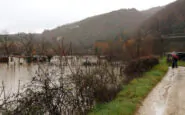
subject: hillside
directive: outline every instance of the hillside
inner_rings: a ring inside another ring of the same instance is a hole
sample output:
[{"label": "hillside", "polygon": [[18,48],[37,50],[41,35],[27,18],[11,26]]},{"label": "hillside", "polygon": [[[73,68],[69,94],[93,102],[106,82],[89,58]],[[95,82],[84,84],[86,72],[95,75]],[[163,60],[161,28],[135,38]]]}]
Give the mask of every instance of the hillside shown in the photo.
[{"label": "hillside", "polygon": [[150,34],[156,35],[156,33],[159,33],[164,35],[168,34],[172,34],[183,33],[185,32],[185,0],[177,0],[177,1],[172,3],[168,5],[160,11],[147,20],[142,26],[141,28],[146,31],[150,32]]},{"label": "hillside", "polygon": [[52,30],[48,30],[44,31],[42,35],[46,38],[48,39],[55,38],[59,36],[63,36],[64,37],[66,42],[72,42],[77,45],[79,46],[86,47],[90,47],[97,40],[113,39],[117,36],[124,33],[128,34],[132,34],[133,31],[144,21],[149,17],[154,14],[158,11],[161,10],[161,7],[156,7],[156,8],[148,10],[142,12],[138,11],[135,9],[123,9],[100,15],[92,17],[90,17],[81,21],[66,25],[62,26],[60,26]]},{"label": "hillside", "polygon": [[147,10],[142,11],[142,14],[143,12],[146,16],[151,17],[152,16],[164,8],[166,7],[163,6],[157,6],[159,7],[154,7]]}]

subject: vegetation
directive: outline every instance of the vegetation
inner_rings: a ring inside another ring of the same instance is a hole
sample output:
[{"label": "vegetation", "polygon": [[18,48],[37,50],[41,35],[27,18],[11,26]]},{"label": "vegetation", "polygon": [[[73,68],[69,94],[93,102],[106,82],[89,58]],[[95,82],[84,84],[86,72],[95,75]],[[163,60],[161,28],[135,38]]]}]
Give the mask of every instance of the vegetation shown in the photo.
[{"label": "vegetation", "polygon": [[61,26],[52,30],[47,31],[43,32],[43,34],[42,35],[49,39],[52,37],[64,36],[68,40],[67,42],[71,41],[72,42],[75,44],[79,45],[84,48],[90,48],[95,41],[98,40],[102,40],[113,39],[124,31],[128,32],[126,33],[131,33],[145,20],[152,15],[150,14],[152,13],[146,13],[148,14],[135,10],[137,9],[120,9],[122,10],[115,11],[108,13],[92,17],[82,20],[78,22],[67,25]]},{"label": "vegetation", "polygon": [[178,66],[182,66],[185,67],[185,62],[183,61],[179,61],[178,64]]},{"label": "vegetation", "polygon": [[163,77],[167,71],[168,70],[168,66],[165,59],[161,59],[159,64],[154,67],[148,72],[144,73],[142,77],[138,78],[136,78],[133,80],[127,85],[123,85],[121,92],[120,92],[114,100],[108,103],[101,104],[97,104],[89,115],[133,115],[143,100],[148,94],[156,85]]},{"label": "vegetation", "polygon": [[[185,61],[178,61],[178,66],[182,66],[185,67]],[[172,66],[172,63],[170,62],[167,63],[169,64],[167,65]]]},{"label": "vegetation", "polygon": [[[32,34],[34,35],[28,34],[25,37],[24,33],[22,33],[8,36],[12,38],[19,38],[20,36],[26,39],[24,41],[21,37],[21,42],[19,41],[19,45],[20,43],[24,46],[29,42],[30,42],[28,48],[25,49],[27,53],[31,52],[31,48],[33,44],[30,43],[34,43],[33,42],[31,38],[37,39],[37,43],[40,39],[44,38],[47,42],[47,40],[51,43],[53,38],[61,37],[61,36],[65,38],[65,44],[71,42],[73,43],[74,50],[77,50],[77,52],[81,51],[79,52],[87,53],[83,50],[92,48],[92,43],[93,45],[95,41],[100,40],[114,39],[116,37],[121,35],[121,36],[124,40],[128,38],[128,36],[122,33],[124,32],[129,35],[133,33],[138,26],[145,20],[161,9],[160,7],[155,7],[157,8],[147,10],[145,11],[138,11],[135,9],[123,9],[100,15],[91,17],[71,24],[63,25],[65,26],[60,26],[54,29],[50,30],[46,30],[41,34]],[[7,49],[5,53],[9,53]],[[36,48],[33,49],[38,49],[38,47]],[[38,51],[41,53],[43,52]],[[2,41],[1,38],[0,41]],[[40,46],[42,46],[41,43]],[[7,44],[10,45],[12,44]]]},{"label": "vegetation", "polygon": [[141,77],[143,73],[149,70],[153,67],[159,63],[159,61],[157,57],[151,56],[146,56],[148,57],[143,57],[136,60],[133,60],[130,62],[129,63],[124,70],[124,75],[126,76],[126,80],[127,82],[133,79],[134,78]]},{"label": "vegetation", "polygon": [[185,10],[184,6],[185,2],[184,0],[178,0],[168,5],[160,11],[154,15],[144,23],[143,24],[142,28],[145,30],[150,31],[150,34],[152,34],[156,36],[159,33],[155,33],[158,32],[164,35],[169,34],[173,34],[184,33],[185,26],[184,22],[185,20],[184,13],[185,15]]},{"label": "vegetation", "polygon": [[[7,97],[4,88],[2,87],[0,108],[3,112],[11,114],[18,114],[22,115],[27,114],[53,114],[57,115],[64,114],[87,114],[91,110],[90,115],[133,115],[143,100],[157,83],[161,80],[167,71],[170,63],[167,64],[165,58],[159,61],[157,57],[149,56],[154,54],[163,55],[165,51],[164,49],[168,50],[167,45],[161,37],[164,34],[171,34],[184,33],[185,29],[185,21],[184,6],[185,2],[183,0],[179,0],[169,5],[149,19],[146,23],[142,25],[136,33],[138,34],[134,36],[137,39],[128,39],[127,34],[123,34],[123,30],[128,31],[128,35],[145,20],[149,17],[149,12],[140,12],[134,9],[116,11],[102,15],[89,18],[79,22],[63,26],[50,31],[46,31],[39,35],[30,34],[4,35],[0,36],[0,52],[4,55],[9,56],[15,53],[19,55],[23,55],[31,57],[34,55],[43,55],[51,57],[56,54],[61,57],[65,55],[72,55],[72,41],[75,45],[83,47],[82,49],[74,48],[83,52],[83,49],[89,49],[96,40],[112,39],[117,36],[115,41],[110,43],[105,53],[108,58],[107,59],[111,62],[119,60],[130,61],[127,65],[125,69],[119,68],[121,73],[119,76],[112,66],[101,65],[92,71],[89,68],[76,70],[75,72],[68,76],[68,83],[64,83],[66,82],[63,72],[64,67],[59,67],[58,70],[51,71],[46,71],[35,76],[32,81],[20,89],[16,94]],[[185,62],[180,61],[178,66],[185,66]],[[71,41],[69,47],[66,47],[67,42]],[[157,12],[157,9],[152,9],[153,13]],[[101,44],[101,46],[107,47],[107,44]],[[53,80],[52,81],[51,77],[58,78]],[[98,50],[95,52],[100,55]],[[67,38],[65,42],[64,41],[65,36]],[[14,41],[15,37],[19,38]],[[95,101],[97,103],[94,108]],[[183,49],[184,51],[184,46],[181,45]],[[146,58],[139,58],[143,56]],[[170,44],[169,48],[172,48]],[[57,74],[59,71],[60,75]],[[124,73],[125,77],[122,76]],[[157,40],[153,38],[158,38]]]},{"label": "vegetation", "polygon": [[[50,115],[71,114],[79,115],[80,114],[84,115],[94,106],[94,102],[107,102],[115,98],[116,94],[121,90],[120,86],[122,80],[121,75],[119,78],[118,75],[111,66],[105,67],[101,66],[91,70],[88,68],[85,69],[81,68],[76,68],[76,71],[71,68],[72,74],[67,77],[63,74],[64,68],[61,64],[60,66],[56,66],[52,69],[48,69],[45,67],[39,66],[39,70],[38,70],[36,75],[33,77],[32,81],[26,84],[20,86],[20,83],[18,87],[18,92],[11,95],[6,95],[4,87],[0,88],[1,93],[0,96],[0,108],[4,113],[8,113],[11,115],[17,114],[22,115],[28,114],[31,115],[37,115],[35,114],[41,115],[46,113]],[[1,84],[4,86],[4,83]]]}]

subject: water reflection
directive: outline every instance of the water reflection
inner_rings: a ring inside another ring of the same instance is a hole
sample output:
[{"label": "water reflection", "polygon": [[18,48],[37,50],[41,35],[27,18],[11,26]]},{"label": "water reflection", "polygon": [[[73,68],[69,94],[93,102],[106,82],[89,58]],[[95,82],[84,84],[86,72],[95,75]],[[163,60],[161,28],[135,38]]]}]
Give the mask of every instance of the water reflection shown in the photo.
[{"label": "water reflection", "polygon": [[10,92],[14,92],[16,91],[18,87],[19,81],[20,79],[20,83],[23,84],[24,84],[30,81],[34,75],[34,74],[38,68],[38,65],[37,64],[25,65],[14,65],[0,64],[0,86],[2,86],[2,82],[4,82],[5,88],[10,94]]}]

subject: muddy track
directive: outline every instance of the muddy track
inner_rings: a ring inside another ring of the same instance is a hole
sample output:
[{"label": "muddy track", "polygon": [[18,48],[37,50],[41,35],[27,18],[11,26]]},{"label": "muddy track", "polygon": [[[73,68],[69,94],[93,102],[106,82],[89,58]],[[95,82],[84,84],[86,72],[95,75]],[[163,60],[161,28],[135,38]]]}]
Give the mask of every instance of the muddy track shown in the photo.
[{"label": "muddy track", "polygon": [[165,77],[163,79],[151,92],[147,97],[142,104],[136,115],[185,115],[185,69],[184,67],[180,67],[177,69],[173,69],[169,68],[169,70]]}]

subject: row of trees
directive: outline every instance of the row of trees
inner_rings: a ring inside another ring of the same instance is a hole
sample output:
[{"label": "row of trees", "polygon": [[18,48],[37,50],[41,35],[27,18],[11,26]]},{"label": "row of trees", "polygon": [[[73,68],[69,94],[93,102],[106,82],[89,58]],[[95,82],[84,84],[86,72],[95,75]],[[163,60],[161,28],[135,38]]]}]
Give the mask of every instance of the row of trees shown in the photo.
[{"label": "row of trees", "polygon": [[[126,61],[134,59],[145,56],[157,54],[158,55],[162,55],[164,51],[163,50],[164,40],[159,36],[161,36],[160,31],[156,32],[156,35],[154,36],[151,35],[149,31],[146,31],[142,29],[138,30],[137,34],[130,39],[125,40],[121,41],[117,40],[114,41],[109,43],[109,46],[104,54],[108,56],[110,60],[122,60]],[[155,48],[156,43],[159,47]]]},{"label": "row of trees", "polygon": [[40,55],[63,55],[68,52],[68,54],[70,50],[70,54],[72,52],[71,48],[72,44],[71,43],[68,47],[66,46],[65,46],[63,42],[64,38],[60,37],[61,38],[56,38],[51,40],[47,40],[43,37],[37,37],[36,35],[32,34],[18,34],[16,35],[1,35],[0,38],[0,49],[1,55],[7,56],[14,55],[23,55],[27,56]]}]

